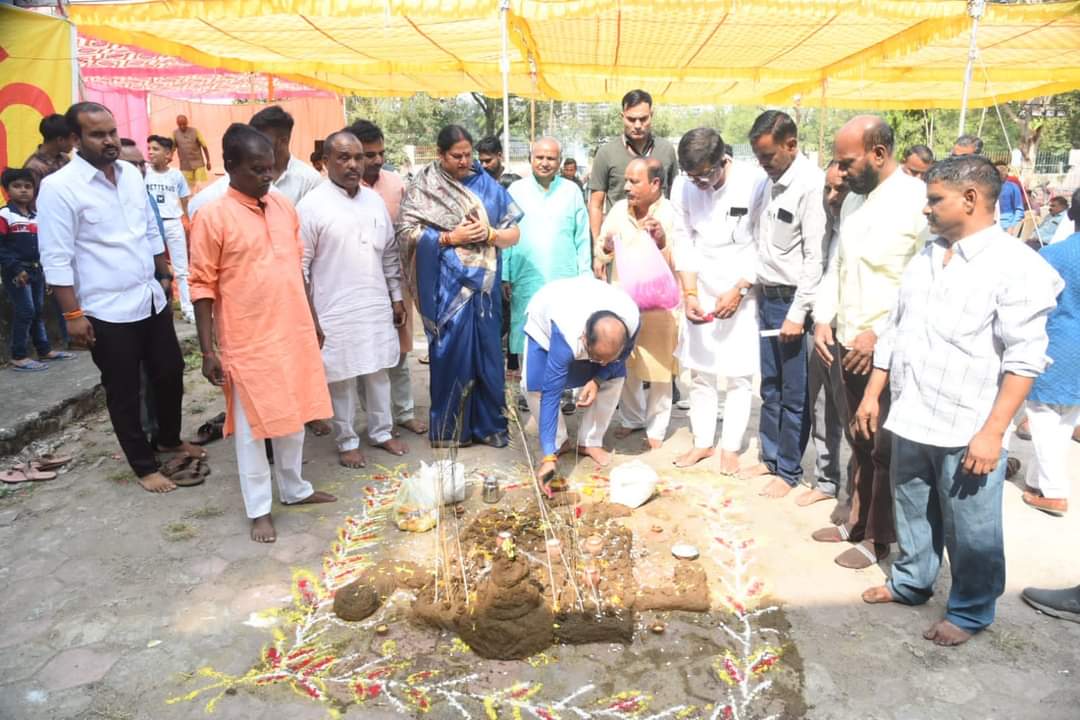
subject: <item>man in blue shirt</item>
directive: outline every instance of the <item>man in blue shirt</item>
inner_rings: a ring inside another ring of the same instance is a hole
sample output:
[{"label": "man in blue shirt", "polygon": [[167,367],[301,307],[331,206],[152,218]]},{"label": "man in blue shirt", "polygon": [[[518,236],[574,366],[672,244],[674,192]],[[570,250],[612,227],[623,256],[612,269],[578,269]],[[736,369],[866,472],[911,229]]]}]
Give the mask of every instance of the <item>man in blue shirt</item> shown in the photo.
[{"label": "man in blue shirt", "polygon": [[523,385],[532,415],[537,419],[542,457],[537,473],[545,492],[551,493],[546,484],[556,469],[557,453],[569,449],[566,427],[559,408],[563,389],[581,387],[577,406],[585,408],[578,431],[577,448],[579,453],[589,456],[601,467],[610,464],[611,456],[603,447],[603,438],[614,413],[626,374],[625,362],[633,348],[640,321],[638,308],[630,296],[617,287],[591,277],[578,277],[550,282],[535,294],[527,309],[524,329],[526,337]]},{"label": "man in blue shirt", "polygon": [[1023,222],[1025,209],[1022,190],[1019,184],[1008,179],[1008,163],[1004,161],[997,161],[995,166],[1002,180],[1002,188],[998,199],[999,221],[999,226],[1008,232],[1013,233],[1016,226]]}]

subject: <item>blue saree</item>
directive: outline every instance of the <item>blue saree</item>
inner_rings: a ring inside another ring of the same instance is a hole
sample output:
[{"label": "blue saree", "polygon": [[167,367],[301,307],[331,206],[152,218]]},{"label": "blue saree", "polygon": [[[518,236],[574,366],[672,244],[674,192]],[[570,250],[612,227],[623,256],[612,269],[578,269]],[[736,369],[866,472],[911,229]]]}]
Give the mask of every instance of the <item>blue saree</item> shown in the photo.
[{"label": "blue saree", "polygon": [[513,226],[522,215],[506,191],[475,162],[472,175],[460,183],[444,171],[437,160],[422,169],[409,186],[401,206],[401,219],[397,228],[400,245],[405,249],[406,263],[429,345],[431,410],[429,435],[432,442],[466,444],[506,434],[504,361],[502,352],[501,253],[497,248],[485,244],[453,247],[439,246],[439,233],[452,230],[471,214],[498,230]]}]

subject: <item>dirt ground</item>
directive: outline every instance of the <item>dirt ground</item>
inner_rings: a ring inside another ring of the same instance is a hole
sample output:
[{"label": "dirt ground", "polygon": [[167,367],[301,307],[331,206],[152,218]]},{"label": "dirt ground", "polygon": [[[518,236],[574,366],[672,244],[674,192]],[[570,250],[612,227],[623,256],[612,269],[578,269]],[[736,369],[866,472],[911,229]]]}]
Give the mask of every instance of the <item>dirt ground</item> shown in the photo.
[{"label": "dirt ground", "polygon": [[[798,509],[793,497],[771,502],[755,495],[760,482],[723,479],[709,466],[676,472],[670,460],[690,444],[685,413],[676,411],[668,441],[662,450],[641,455],[639,434],[619,443],[616,463],[638,456],[659,472],[661,493],[624,522],[634,531],[639,581],[673,572],[670,544],[681,539],[696,544],[709,577],[713,609],[709,614],[641,612],[634,643],[553,647],[525,661],[483,661],[452,635],[409,622],[409,597],[399,592],[369,620],[348,625],[330,613],[331,592],[379,560],[431,561],[434,535],[402,533],[389,520],[399,476],[434,456],[425,441],[405,433],[412,452],[401,460],[371,449],[367,469],[355,471],[338,467],[331,438],[307,437],[305,475],[316,487],[339,495],[337,504],[275,509],[278,543],[262,546],[249,541],[230,440],[208,446],[213,473],[205,485],[157,497],[142,491],[126,468],[103,410],[40,444],[78,453],[78,460],[55,481],[0,490],[0,618],[0,718],[194,718],[209,713],[221,718],[373,718],[423,715],[436,718],[680,718],[1076,718],[1080,700],[1080,625],[1045,618],[1023,604],[1018,595],[1024,585],[1061,586],[1080,583],[1080,512],[1059,520],[1028,509],[1015,486],[1006,487],[1005,519],[1008,583],[994,626],[961,648],[941,649],[921,639],[920,632],[940,615],[948,581],[924,608],[865,606],[859,592],[882,581],[887,565],[853,573],[832,563],[837,547],[810,542],[808,533],[828,522],[830,502]],[[505,451],[471,447],[459,454],[470,470],[466,517],[480,510],[479,472],[500,476],[508,508],[528,502],[523,449],[519,439]],[[222,409],[222,400],[192,366],[186,377],[186,431]],[[605,498],[608,475],[586,460],[562,465],[584,504]],[[426,395],[426,368],[413,362],[414,383],[421,406]],[[1031,445],[1012,438],[1015,455],[1027,461]],[[1080,468],[1080,445],[1072,447],[1073,468]]]}]

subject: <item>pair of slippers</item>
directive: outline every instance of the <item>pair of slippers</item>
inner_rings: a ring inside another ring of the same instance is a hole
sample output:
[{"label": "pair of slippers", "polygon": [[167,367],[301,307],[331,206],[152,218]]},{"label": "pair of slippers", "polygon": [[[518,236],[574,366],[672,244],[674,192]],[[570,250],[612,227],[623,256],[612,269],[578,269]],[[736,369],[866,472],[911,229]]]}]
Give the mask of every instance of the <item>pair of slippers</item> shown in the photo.
[{"label": "pair of slippers", "polygon": [[158,471],[179,487],[190,487],[203,484],[211,472],[208,462],[203,459],[181,456],[168,461]]},{"label": "pair of slippers", "polygon": [[209,443],[223,438],[223,428],[225,423],[226,413],[222,412],[201,425],[197,430],[196,437],[191,443],[198,446],[203,446]]},{"label": "pair of slippers", "polygon": [[25,482],[40,482],[54,480],[57,476],[57,470],[72,461],[72,457],[49,454],[44,454],[28,463],[17,464],[10,469],[0,473],[0,482],[11,484],[17,484]]}]

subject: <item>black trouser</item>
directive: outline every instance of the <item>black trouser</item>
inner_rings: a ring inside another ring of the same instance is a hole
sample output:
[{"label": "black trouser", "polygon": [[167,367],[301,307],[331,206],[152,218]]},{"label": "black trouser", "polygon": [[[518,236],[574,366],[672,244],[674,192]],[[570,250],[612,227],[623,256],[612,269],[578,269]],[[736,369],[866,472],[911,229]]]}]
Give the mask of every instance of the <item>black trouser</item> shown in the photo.
[{"label": "black trouser", "polygon": [[141,426],[140,369],[144,370],[156,397],[156,412],[158,428],[158,442],[166,448],[180,445],[181,415],[184,363],[173,325],[172,311],[167,307],[162,311],[143,320],[129,323],[112,323],[90,318],[95,337],[92,359],[100,371],[110,418],[119,442],[129,464],[139,478],[158,471],[159,466],[153,449]]}]

